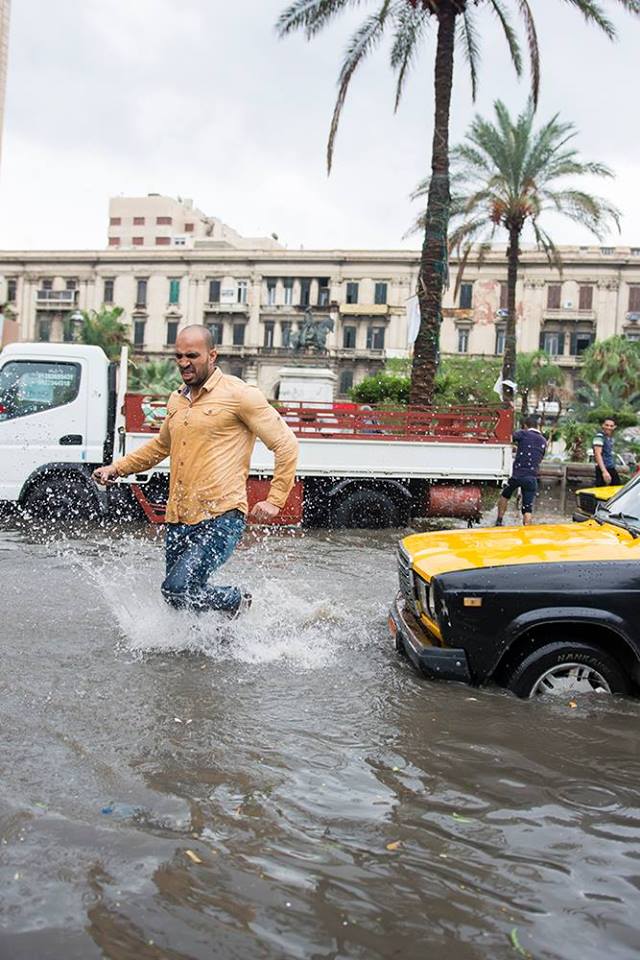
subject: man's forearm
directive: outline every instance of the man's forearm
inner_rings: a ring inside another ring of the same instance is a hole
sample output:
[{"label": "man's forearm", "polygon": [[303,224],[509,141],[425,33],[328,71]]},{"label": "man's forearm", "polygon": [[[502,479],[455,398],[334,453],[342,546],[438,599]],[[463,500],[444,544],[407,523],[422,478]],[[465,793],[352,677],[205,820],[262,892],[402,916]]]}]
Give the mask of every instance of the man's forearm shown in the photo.
[{"label": "man's forearm", "polygon": [[114,465],[119,476],[126,476],[130,474],[143,472],[158,464],[167,457],[170,451],[170,446],[157,437],[145,444],[135,451],[116,461]]},{"label": "man's forearm", "polygon": [[273,448],[275,461],[274,468],[274,473],[267,500],[279,508],[284,506],[294,483],[298,456],[298,442],[290,430],[289,433],[284,435]]}]

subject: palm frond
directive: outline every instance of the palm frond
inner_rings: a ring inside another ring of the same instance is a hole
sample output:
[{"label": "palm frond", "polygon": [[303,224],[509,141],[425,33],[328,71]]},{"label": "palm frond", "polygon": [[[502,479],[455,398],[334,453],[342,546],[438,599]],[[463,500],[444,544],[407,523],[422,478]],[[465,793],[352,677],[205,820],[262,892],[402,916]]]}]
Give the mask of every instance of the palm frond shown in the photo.
[{"label": "palm frond", "polygon": [[459,39],[463,46],[465,55],[469,68],[471,81],[472,97],[474,103],[477,97],[478,77],[478,70],[480,55],[478,36],[470,8],[466,7],[461,18],[459,25]]},{"label": "palm frond", "polygon": [[341,114],[352,77],[358,67],[381,39],[385,24],[389,11],[391,0],[384,0],[377,14],[368,17],[353,35],[348,45],[345,58],[339,76],[339,88],[331,122],[327,146],[327,169],[330,174],[332,164],[334,145]]},{"label": "palm frond", "polygon": [[357,6],[361,0],[296,0],[280,14],[276,23],[276,29],[279,36],[283,37],[297,30],[304,30],[308,39],[312,37],[317,33],[338,13],[349,6]]},{"label": "palm frond", "polygon": [[496,15],[502,27],[509,50],[512,61],[518,77],[522,75],[522,56],[516,33],[502,4],[501,0],[489,0],[491,8]]},{"label": "palm frond", "polygon": [[404,2],[395,15],[395,32],[390,54],[390,64],[393,70],[397,70],[397,76],[394,112],[397,112],[402,95],[406,78],[415,57],[416,51],[425,29],[430,20],[430,14],[421,7],[414,8]]},{"label": "palm frond", "polygon": [[[537,107],[539,97],[540,81],[540,53],[536,27],[531,9],[527,0],[517,0],[519,9],[524,21],[528,47],[531,73],[531,82],[532,100],[534,107]],[[575,2],[575,0],[568,0],[568,2]]]}]

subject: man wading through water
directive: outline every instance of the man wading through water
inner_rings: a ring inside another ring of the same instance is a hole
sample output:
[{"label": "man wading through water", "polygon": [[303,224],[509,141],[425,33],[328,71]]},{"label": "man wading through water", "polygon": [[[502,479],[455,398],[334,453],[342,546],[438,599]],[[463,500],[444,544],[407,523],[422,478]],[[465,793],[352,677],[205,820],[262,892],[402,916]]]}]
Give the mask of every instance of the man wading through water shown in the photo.
[{"label": "man wading through water", "polygon": [[268,497],[254,506],[251,516],[261,523],[277,517],[293,485],[297,460],[297,438],[257,387],[251,386],[236,377],[224,375],[216,366],[217,353],[209,329],[201,325],[184,327],[176,339],[175,357],[185,386],[171,393],[159,435],[132,453],[94,471],[93,478],[103,485],[128,474],[144,472],[171,455],[169,499],[166,510],[166,576],[161,589],[166,602],[179,609],[227,611],[234,617],[251,604],[251,595],[233,586],[207,586],[208,577],[229,558],[243,535],[248,507],[246,489],[250,460],[256,436],[275,454],[275,470]]}]

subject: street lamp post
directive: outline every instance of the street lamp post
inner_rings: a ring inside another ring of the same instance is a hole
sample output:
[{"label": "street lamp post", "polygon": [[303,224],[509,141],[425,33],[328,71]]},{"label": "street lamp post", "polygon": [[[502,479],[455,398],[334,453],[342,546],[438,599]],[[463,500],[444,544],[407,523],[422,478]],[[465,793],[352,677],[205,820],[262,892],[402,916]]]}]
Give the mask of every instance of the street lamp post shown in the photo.
[{"label": "street lamp post", "polygon": [[71,325],[72,338],[73,342],[78,342],[80,333],[84,320],[84,315],[80,310],[76,309],[69,317],[69,321]]}]

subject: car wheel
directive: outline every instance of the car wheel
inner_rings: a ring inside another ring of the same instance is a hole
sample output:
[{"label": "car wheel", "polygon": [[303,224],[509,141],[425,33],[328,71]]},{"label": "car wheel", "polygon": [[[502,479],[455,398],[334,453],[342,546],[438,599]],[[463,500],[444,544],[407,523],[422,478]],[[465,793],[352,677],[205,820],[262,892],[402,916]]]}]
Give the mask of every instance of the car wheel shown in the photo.
[{"label": "car wheel", "polygon": [[81,519],[94,519],[99,513],[96,497],[85,482],[77,477],[66,475],[55,475],[38,481],[27,493],[23,502],[24,510],[38,520],[56,523]]},{"label": "car wheel", "polygon": [[336,506],[332,512],[332,526],[348,528],[381,528],[396,527],[401,525],[401,515],[397,505],[389,495],[379,490],[360,489],[347,494]]},{"label": "car wheel", "polygon": [[513,670],[505,685],[519,697],[534,699],[545,696],[573,696],[588,693],[624,694],[630,692],[630,682],[619,662],[595,644],[584,642],[559,641],[544,645],[531,653]]}]

